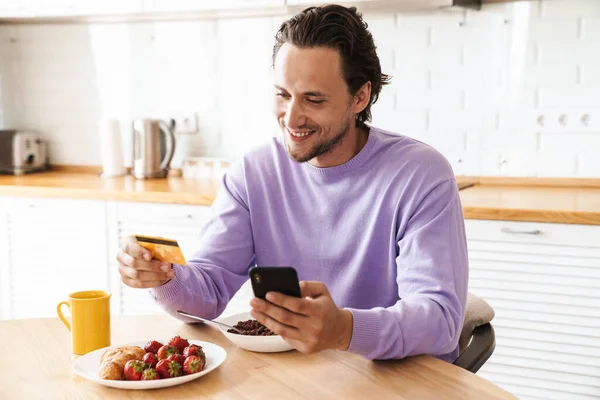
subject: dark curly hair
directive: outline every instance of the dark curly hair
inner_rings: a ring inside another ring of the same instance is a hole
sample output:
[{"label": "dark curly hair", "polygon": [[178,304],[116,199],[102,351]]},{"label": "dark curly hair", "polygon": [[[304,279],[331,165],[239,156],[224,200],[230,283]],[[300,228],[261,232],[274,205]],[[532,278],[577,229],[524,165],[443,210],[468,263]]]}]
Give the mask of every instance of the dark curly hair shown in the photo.
[{"label": "dark curly hair", "polygon": [[357,122],[361,124],[371,120],[371,105],[376,102],[382,87],[390,82],[391,77],[381,72],[381,67],[372,35],[368,30],[368,24],[362,20],[362,16],[355,7],[345,7],[338,5],[326,5],[317,7],[309,7],[283,23],[275,36],[276,42],[273,49],[272,62],[274,67],[276,57],[279,50],[285,42],[300,47],[324,47],[338,50],[342,60],[343,75],[351,95],[355,95],[360,88],[367,82],[371,82],[371,93],[369,102],[365,109],[356,116]]}]

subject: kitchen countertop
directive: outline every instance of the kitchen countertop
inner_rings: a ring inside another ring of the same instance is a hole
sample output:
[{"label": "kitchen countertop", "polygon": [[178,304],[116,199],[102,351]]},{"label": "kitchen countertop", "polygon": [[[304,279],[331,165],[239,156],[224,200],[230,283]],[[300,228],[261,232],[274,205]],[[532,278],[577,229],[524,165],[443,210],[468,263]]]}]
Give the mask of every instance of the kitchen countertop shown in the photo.
[{"label": "kitchen countertop", "polygon": [[[512,178],[493,179],[470,177],[457,177],[465,218],[470,219],[486,219],[600,225],[600,182],[596,180],[545,180],[522,178]],[[20,196],[89,199],[199,205],[211,205],[221,184],[219,179],[186,179],[172,177],[168,179],[138,180],[130,176],[106,179],[101,178],[98,174],[54,171],[21,176],[0,175],[0,196]]]},{"label": "kitchen countertop", "polygon": [[[139,180],[129,176],[105,179],[95,173],[50,171],[20,176],[0,175],[0,196],[20,196],[91,199],[144,202],[152,202],[176,204],[211,205],[215,198],[221,183],[219,179],[186,179],[178,177],[170,177],[166,179],[157,179]],[[459,189],[470,186],[477,181],[472,178],[459,178],[457,182]]]},{"label": "kitchen countertop", "polygon": [[0,196],[22,196],[108,200],[200,205],[211,205],[220,186],[220,179],[188,179],[178,178],[139,180],[129,176],[104,179],[97,174],[87,173],[59,172],[47,172],[18,176],[0,175]]},{"label": "kitchen countertop", "polygon": [[600,225],[600,188],[564,187],[523,186],[503,185],[492,185],[478,184],[460,192],[461,201],[465,218],[470,219],[503,220],[577,224]]}]

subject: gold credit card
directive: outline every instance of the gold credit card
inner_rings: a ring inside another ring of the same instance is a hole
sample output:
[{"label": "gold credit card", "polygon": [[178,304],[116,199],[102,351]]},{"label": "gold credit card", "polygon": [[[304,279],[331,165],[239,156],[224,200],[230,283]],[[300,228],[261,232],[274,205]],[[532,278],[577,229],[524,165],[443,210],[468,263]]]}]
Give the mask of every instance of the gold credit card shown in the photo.
[{"label": "gold credit card", "polygon": [[162,237],[142,235],[134,235],[139,245],[151,251],[152,257],[158,260],[170,263],[182,265],[188,265],[177,241],[173,239],[164,238]]}]

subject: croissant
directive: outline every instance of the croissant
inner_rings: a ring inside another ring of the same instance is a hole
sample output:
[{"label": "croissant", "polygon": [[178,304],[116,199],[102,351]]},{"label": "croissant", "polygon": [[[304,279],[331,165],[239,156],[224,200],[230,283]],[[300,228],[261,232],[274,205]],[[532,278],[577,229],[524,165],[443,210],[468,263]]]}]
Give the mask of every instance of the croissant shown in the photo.
[{"label": "croissant", "polygon": [[101,365],[99,375],[102,379],[115,380],[119,380],[123,379],[123,373],[125,364],[131,360],[141,360],[146,352],[143,348],[136,346],[123,346],[107,350],[100,358]]}]

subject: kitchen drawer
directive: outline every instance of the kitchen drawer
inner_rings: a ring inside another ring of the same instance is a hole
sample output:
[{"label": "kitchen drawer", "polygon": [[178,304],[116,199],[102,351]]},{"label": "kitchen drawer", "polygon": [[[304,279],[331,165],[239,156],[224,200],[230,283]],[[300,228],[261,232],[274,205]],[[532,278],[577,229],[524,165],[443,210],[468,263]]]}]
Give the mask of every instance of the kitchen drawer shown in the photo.
[{"label": "kitchen drawer", "polygon": [[56,317],[56,305],[72,292],[91,288],[98,289],[108,289],[107,258],[106,250],[107,246],[106,232],[107,228],[105,201],[37,198],[13,198],[6,216],[6,220],[0,227],[5,229],[4,233],[9,255],[6,267],[2,273],[3,316],[10,318]]},{"label": "kitchen drawer", "polygon": [[467,236],[469,240],[478,240],[519,243],[563,246],[588,247],[600,248],[600,226],[547,223],[504,221],[480,220],[465,220]]},{"label": "kitchen drawer", "polygon": [[499,242],[480,240],[469,238],[468,244],[469,256],[470,259],[480,259],[507,263],[512,262],[522,264],[552,266],[558,266],[567,265],[571,266],[596,268],[598,273],[600,273],[600,248],[586,247],[578,247],[554,245],[541,245],[522,243]]},{"label": "kitchen drawer", "polygon": [[6,204],[9,212],[25,216],[49,218],[54,218],[58,215],[68,214],[70,216],[77,216],[84,217],[88,216],[92,213],[103,212],[105,204],[102,200],[57,199],[49,198],[21,197],[12,197],[7,199]]},{"label": "kitchen drawer", "polygon": [[148,203],[116,202],[117,216],[118,222],[132,222],[136,223],[140,222],[145,223],[160,224],[164,223],[173,224],[188,224],[196,226],[201,226],[207,221],[211,214],[211,209],[209,206],[189,205]]}]

